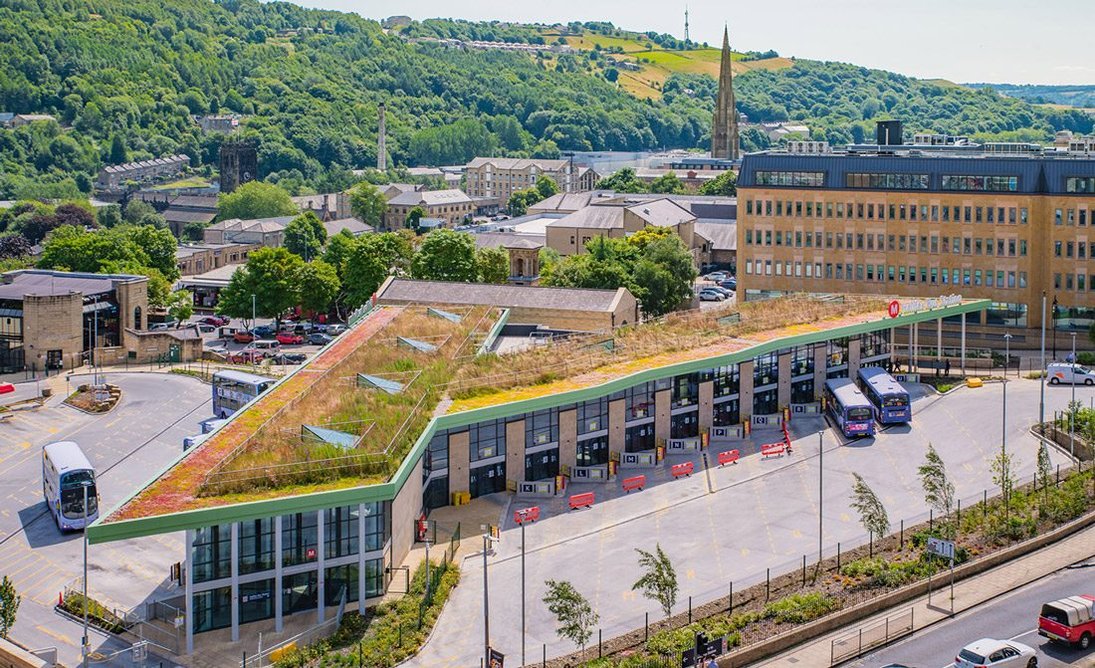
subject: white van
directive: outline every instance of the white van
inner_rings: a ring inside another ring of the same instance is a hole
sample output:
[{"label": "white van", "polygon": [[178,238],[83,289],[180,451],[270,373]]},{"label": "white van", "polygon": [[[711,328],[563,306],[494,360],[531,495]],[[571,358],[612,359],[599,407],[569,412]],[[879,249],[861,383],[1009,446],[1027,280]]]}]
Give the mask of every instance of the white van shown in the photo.
[{"label": "white van", "polygon": [[262,340],[257,340],[248,345],[247,348],[253,349],[258,351],[267,357],[273,357],[281,351],[281,343],[275,339],[264,339]]},{"label": "white van", "polygon": [[1095,370],[1090,369],[1079,364],[1067,363],[1052,363],[1047,366],[1047,377],[1051,385],[1060,384],[1074,384],[1095,385]]}]

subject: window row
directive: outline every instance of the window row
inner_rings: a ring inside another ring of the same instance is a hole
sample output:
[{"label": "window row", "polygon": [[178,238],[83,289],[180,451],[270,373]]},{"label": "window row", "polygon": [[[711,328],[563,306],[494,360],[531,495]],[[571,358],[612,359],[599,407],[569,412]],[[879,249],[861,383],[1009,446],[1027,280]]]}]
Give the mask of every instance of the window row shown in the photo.
[{"label": "window row", "polygon": [[1084,208],[1075,209],[1071,208],[1056,208],[1054,214],[1054,224],[1071,226],[1075,225],[1082,226],[1087,226],[1090,220],[1091,225],[1095,227],[1095,212],[1089,213],[1088,209]]},{"label": "window row", "polygon": [[1019,178],[1015,176],[977,175],[942,175],[942,190],[973,191],[1011,192],[1018,192]]},{"label": "window row", "polygon": [[1088,276],[1084,274],[1068,274],[1054,273],[1054,288],[1060,290],[1067,290],[1082,291],[1095,290],[1095,273]]},{"label": "window row", "polygon": [[1083,259],[1095,259],[1095,242],[1077,241],[1069,241],[1065,242],[1059,241],[1054,241],[1054,256],[1059,257]]},{"label": "window row", "polygon": [[999,206],[993,207],[926,204],[864,203],[817,201],[751,200],[745,200],[745,210],[748,215],[790,217],[880,220],[898,220],[903,221],[1008,224],[1028,224],[1030,211],[1025,207],[1011,207]]},{"label": "window row", "polygon": [[1002,288],[1026,288],[1028,284],[1028,272],[961,268],[902,266],[875,264],[831,263],[815,263],[795,261],[751,260],[745,260],[745,275],[782,276],[797,278],[829,279],[850,281],[920,283],[936,285],[979,286]]},{"label": "window row", "polygon": [[[1024,257],[1028,255],[1028,243],[1025,239],[993,237],[987,238],[929,235],[901,235],[874,233],[787,231],[775,230],[745,229],[744,234],[744,245],[802,248],[820,248],[842,250],[856,250],[922,253],[948,253],[955,254]],[[1095,250],[1095,243],[1091,243],[1092,249]]]},{"label": "window row", "polygon": [[849,188],[874,189],[927,190],[930,186],[930,175],[926,174],[871,173],[848,173],[845,177],[845,186]]},{"label": "window row", "polygon": [[824,187],[825,172],[776,171],[757,171],[755,177],[757,186],[787,186],[810,187]]}]

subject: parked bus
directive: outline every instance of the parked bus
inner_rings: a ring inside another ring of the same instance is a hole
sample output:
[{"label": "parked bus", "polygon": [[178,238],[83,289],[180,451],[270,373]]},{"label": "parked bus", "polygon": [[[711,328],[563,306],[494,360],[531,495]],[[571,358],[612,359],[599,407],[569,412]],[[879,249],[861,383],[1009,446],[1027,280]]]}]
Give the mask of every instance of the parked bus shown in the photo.
[{"label": "parked bus", "polygon": [[911,420],[911,404],[908,392],[904,389],[902,385],[883,369],[879,367],[864,367],[859,370],[858,375],[862,392],[874,407],[876,420],[881,424],[889,424],[906,423]]},{"label": "parked bus", "polygon": [[222,370],[214,373],[212,380],[212,393],[213,415],[224,420],[233,414],[276,382],[275,379],[239,371],[231,370]]},{"label": "parked bus", "polygon": [[846,437],[872,436],[875,430],[873,407],[863,394],[849,378],[836,378],[825,381],[824,394],[828,410]]},{"label": "parked bus", "polygon": [[[99,500],[94,469],[78,445],[70,440],[44,445],[42,463],[43,497],[60,530],[80,530],[99,517]],[[84,505],[85,485],[87,502],[86,516]]]}]

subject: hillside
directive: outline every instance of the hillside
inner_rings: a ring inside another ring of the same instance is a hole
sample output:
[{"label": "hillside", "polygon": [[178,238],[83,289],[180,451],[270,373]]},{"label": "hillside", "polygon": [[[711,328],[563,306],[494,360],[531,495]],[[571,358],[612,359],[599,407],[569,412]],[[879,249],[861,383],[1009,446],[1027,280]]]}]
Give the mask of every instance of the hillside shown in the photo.
[{"label": "hillside", "polygon": [[[555,157],[566,151],[704,147],[708,140],[717,51],[664,35],[623,33],[609,24],[570,24],[562,35],[557,27],[433,20],[390,31],[359,15],[243,0],[7,0],[0,13],[0,111],[54,114],[60,121],[0,131],[0,198],[72,196],[87,189],[101,165],[183,151],[208,175],[223,136],[202,133],[191,116],[230,112],[245,115],[243,134],[259,143],[260,175],[293,191],[345,188],[353,179],[349,169],[375,164],[377,104],[388,103],[389,165],[460,164],[478,153]],[[1092,120],[1082,113],[1044,109],[988,92],[946,88],[894,74],[847,65],[763,58],[739,62],[740,109],[753,120],[803,119],[834,141],[855,137],[878,116],[899,115],[914,129],[1044,138],[1060,127],[1089,132]],[[573,53],[472,50],[444,45],[443,37],[541,43],[576,40]],[[638,59],[647,83],[629,81],[614,59]],[[743,136],[747,150],[764,146],[757,134]],[[596,44],[618,34],[621,43]],[[661,94],[639,96],[642,87]]]},{"label": "hillside", "polygon": [[1095,110],[1095,85],[1062,85],[1002,84],[976,83],[967,85],[971,87],[984,88],[992,88],[998,93],[1037,104],[1049,104]]}]

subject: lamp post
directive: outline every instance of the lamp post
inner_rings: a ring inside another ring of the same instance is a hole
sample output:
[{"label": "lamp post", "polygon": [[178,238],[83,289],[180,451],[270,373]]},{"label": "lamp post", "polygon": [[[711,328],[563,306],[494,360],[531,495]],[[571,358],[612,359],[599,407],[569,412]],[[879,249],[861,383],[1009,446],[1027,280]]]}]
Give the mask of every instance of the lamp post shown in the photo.
[{"label": "lamp post", "polygon": [[483,535],[483,611],[484,633],[484,666],[489,666],[490,658],[489,606],[487,570],[487,554],[490,541],[490,529],[489,525]]},{"label": "lamp post", "polygon": [[1053,332],[1052,336],[1053,338],[1052,343],[1053,361],[1057,361],[1056,332],[1056,321],[1059,302],[1055,294],[1052,303],[1052,326]]},{"label": "lamp post", "polygon": [[1045,327],[1046,305],[1046,295],[1044,290],[1042,296],[1041,321],[1041,355],[1040,359],[1041,363],[1040,384],[1039,423],[1044,424],[1045,403],[1044,399],[1045,395],[1045,379],[1046,371],[1045,348]]},{"label": "lamp post", "polygon": [[[1006,410],[1007,402],[1007,395],[1006,393],[1008,380],[1005,373],[1003,384],[1002,419],[1001,448],[1002,455],[1001,460],[1002,465],[1006,463],[1006,448],[1007,414]],[[1012,336],[1009,331],[1004,335],[1006,351],[1006,355],[1010,355],[1010,340]],[[1004,499],[1005,511],[1005,516],[1007,516],[1008,510],[1008,500],[1006,495]],[[1005,478],[1010,475],[1010,471],[1005,468],[1004,475]]]},{"label": "lamp post", "polygon": [[254,293],[251,295],[252,299],[252,330],[257,325],[256,318],[256,296]]},{"label": "lamp post", "polygon": [[[1069,408],[1070,455],[1075,459],[1074,446],[1074,424],[1076,411],[1075,404],[1075,394],[1076,382],[1071,383],[1072,395]],[[1072,346],[1071,360],[1074,365],[1076,361],[1076,332],[1071,332]]]},{"label": "lamp post", "polygon": [[824,448],[823,443],[823,438],[824,432],[819,430],[818,434],[819,442],[819,474],[818,519],[819,530],[818,543],[818,558],[819,570],[822,561],[823,551],[823,476],[824,472],[823,455]]},{"label": "lamp post", "polygon": [[88,631],[89,627],[88,604],[88,542],[87,537],[88,503],[88,489],[91,483],[85,481],[82,485],[83,493],[83,517],[84,521],[83,550],[83,628],[82,651],[82,668],[87,668],[89,659],[89,636]]},{"label": "lamp post", "polygon": [[94,295],[93,330],[93,336],[91,352],[91,359],[93,371],[93,385],[97,386],[99,385],[97,349],[98,336],[97,332],[98,314],[98,305],[99,295]]}]

